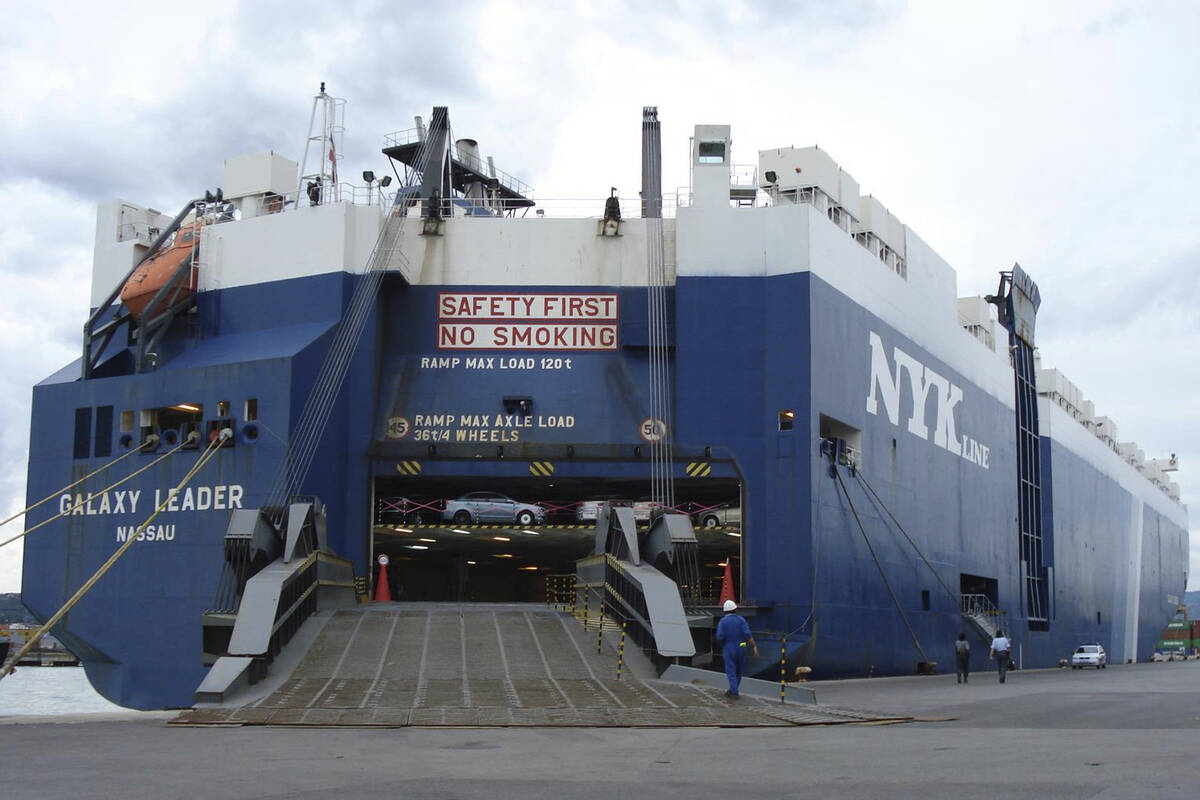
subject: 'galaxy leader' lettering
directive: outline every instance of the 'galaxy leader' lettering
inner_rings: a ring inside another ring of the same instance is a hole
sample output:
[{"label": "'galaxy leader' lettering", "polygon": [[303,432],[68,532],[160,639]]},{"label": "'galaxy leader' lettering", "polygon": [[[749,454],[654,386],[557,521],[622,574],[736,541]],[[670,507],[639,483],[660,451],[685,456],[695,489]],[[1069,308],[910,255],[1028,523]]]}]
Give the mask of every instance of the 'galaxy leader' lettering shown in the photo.
[{"label": "'galaxy leader' lettering", "polygon": [[[184,511],[200,511],[237,509],[242,507],[243,487],[239,484],[188,487],[182,490],[171,488],[166,490],[154,489],[153,509],[166,502],[164,510],[169,512]],[[59,498],[59,512],[63,515],[97,515],[138,513],[142,490],[92,493],[61,494]]]},{"label": "'galaxy leader' lettering", "polygon": [[890,365],[880,336],[871,331],[869,339],[871,353],[870,366],[870,380],[866,408],[867,412],[874,415],[878,413],[878,400],[882,400],[886,415],[893,425],[899,425],[901,374],[907,373],[913,412],[907,422],[908,431],[919,438],[930,440],[930,430],[927,424],[927,403],[931,391],[936,391],[936,419],[932,439],[934,444],[983,468],[988,469],[989,448],[968,436],[957,434],[955,411],[963,396],[961,388],[918,361],[897,347],[893,347],[894,372]]}]

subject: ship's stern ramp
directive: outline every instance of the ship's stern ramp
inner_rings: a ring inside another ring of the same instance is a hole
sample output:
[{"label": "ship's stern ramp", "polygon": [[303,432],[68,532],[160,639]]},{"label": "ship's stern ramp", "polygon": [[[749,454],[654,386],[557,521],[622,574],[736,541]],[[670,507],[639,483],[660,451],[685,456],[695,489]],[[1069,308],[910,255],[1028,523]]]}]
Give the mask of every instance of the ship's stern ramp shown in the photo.
[{"label": "ship's stern ramp", "polygon": [[633,510],[627,507],[612,507],[606,503],[600,510],[597,520],[594,554],[577,562],[575,608],[583,610],[585,621],[595,611],[601,626],[606,613],[613,622],[624,623],[627,634],[648,654],[660,669],[681,659],[690,660],[697,653],[683,599],[682,586],[653,564],[687,574],[695,565],[696,538],[687,517],[676,514],[663,514],[655,519],[643,542],[639,538]]},{"label": "ship's stern ramp", "polygon": [[203,626],[204,662],[212,667],[194,694],[198,702],[222,702],[237,690],[263,679],[272,661],[314,612],[355,605],[353,563],[327,551],[324,516],[319,500],[291,503],[278,530],[270,521],[273,516],[258,509],[236,509],[231,516],[224,544],[226,561],[214,609],[205,612]]},{"label": "ship's stern ramp", "polygon": [[783,704],[775,686],[757,697],[746,691],[740,701],[724,697],[720,689],[690,673],[677,681],[656,679],[653,667],[635,652],[626,652],[623,669],[617,636],[584,629],[566,612],[534,603],[380,602],[317,614],[289,649],[311,642],[289,670],[283,668],[295,653],[288,653],[278,664],[278,673],[227,704],[186,710],[171,722],[186,725],[359,726],[614,727],[716,727],[851,723],[896,718],[819,706],[809,689],[790,689]]}]

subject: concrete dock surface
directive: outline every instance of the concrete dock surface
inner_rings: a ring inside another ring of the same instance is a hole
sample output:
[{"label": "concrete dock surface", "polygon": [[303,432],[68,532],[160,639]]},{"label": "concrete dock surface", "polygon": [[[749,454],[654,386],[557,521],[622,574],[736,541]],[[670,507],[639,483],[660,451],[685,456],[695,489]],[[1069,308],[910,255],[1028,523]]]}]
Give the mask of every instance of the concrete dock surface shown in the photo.
[{"label": "concrete dock surface", "polygon": [[592,728],[421,728],[185,727],[168,724],[168,714],[130,715],[124,718],[0,718],[0,784],[5,798],[324,798],[337,793],[352,797],[453,798],[486,797],[492,800],[539,798],[831,797],[862,798],[997,797],[1009,798],[1171,798],[1196,796],[1194,731],[1200,730],[1200,661],[1112,666],[1105,670],[1015,671],[1002,686],[992,673],[978,673],[964,686],[951,675],[814,682],[818,703],[916,718],[912,722],[790,727]]}]

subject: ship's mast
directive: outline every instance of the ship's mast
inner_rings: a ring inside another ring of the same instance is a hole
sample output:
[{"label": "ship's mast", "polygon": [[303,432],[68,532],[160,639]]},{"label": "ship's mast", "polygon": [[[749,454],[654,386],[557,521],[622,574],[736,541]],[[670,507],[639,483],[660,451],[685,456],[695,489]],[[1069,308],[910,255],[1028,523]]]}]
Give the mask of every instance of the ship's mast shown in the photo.
[{"label": "ship's mast", "polygon": [[[296,207],[306,204],[312,206],[341,200],[338,185],[337,164],[341,157],[344,134],[344,121],[345,99],[333,97],[325,92],[325,83],[321,82],[319,92],[314,96],[309,127],[300,168],[296,197]],[[313,150],[313,157],[310,170],[310,154]]]}]

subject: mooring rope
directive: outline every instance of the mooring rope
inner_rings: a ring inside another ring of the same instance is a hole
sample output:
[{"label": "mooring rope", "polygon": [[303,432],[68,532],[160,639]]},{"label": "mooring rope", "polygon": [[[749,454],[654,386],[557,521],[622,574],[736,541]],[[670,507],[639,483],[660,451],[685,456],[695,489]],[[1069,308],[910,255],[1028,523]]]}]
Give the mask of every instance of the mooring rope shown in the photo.
[{"label": "mooring rope", "polygon": [[953,592],[914,541],[907,533],[903,527],[863,476],[861,470],[856,470],[856,478],[862,483],[876,503],[889,517],[920,558],[930,570],[949,597],[955,602],[957,607],[960,603],[960,597]]},{"label": "mooring rope", "polygon": [[834,466],[834,474],[866,544],[869,552],[874,561],[883,582],[894,604],[904,623],[923,662],[929,661],[895,593],[879,559],[871,543],[839,471]]},{"label": "mooring rope", "polygon": [[137,540],[159,513],[173,501],[175,496],[215,455],[219,449],[233,433],[226,427],[198,458],[196,463],[151,514],[135,531],[129,532],[125,541],[91,577],[75,593],[25,644],[23,648],[10,658],[8,662],[0,671],[0,680],[11,673],[21,658],[31,651],[50,629],[59,622]]},{"label": "mooring rope", "polygon": [[[43,521],[0,543],[1,548],[26,536],[30,533],[62,517],[71,515],[86,505],[93,496],[101,495],[110,490],[128,481],[162,461],[193,441],[199,438],[199,433],[193,430],[184,441],[162,455],[125,477],[115,482],[95,493],[89,493],[89,498],[76,503],[67,509]],[[131,453],[138,452],[140,448],[131,451]]]},{"label": "mooring rope", "polygon": [[75,481],[53,492],[40,500],[0,522],[0,527],[16,519],[56,497],[82,483],[116,464],[122,460],[142,450],[138,448],[132,448],[126,453],[114,459]]}]

